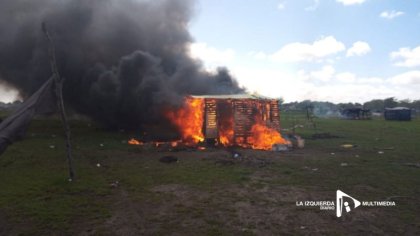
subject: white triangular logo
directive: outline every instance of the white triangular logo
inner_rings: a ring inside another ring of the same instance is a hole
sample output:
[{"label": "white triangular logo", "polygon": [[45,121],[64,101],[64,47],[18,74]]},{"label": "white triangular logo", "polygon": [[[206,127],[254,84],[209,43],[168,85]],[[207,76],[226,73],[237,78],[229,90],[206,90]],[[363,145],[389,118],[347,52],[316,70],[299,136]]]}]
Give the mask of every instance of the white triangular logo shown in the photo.
[{"label": "white triangular logo", "polygon": [[347,213],[351,211],[351,209],[350,205],[348,201],[344,201],[343,198],[344,197],[350,198],[353,201],[354,209],[361,205],[361,202],[356,199],[345,193],[340,190],[337,190],[336,195],[336,213],[337,217],[341,217],[343,212],[343,207],[346,213],[347,211]]}]

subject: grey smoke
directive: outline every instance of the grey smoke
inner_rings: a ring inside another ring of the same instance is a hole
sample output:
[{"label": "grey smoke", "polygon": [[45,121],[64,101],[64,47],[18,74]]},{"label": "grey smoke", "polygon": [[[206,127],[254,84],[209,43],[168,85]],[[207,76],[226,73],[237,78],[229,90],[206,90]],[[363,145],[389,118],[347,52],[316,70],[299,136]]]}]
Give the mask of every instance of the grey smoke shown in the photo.
[{"label": "grey smoke", "polygon": [[86,114],[110,127],[138,128],[144,123],[161,122],[161,112],[164,107],[179,105],[186,94],[228,94],[244,92],[225,68],[220,68],[216,74],[204,72],[200,61],[191,59],[188,54],[188,46],[193,40],[188,30],[188,24],[192,16],[195,2],[191,0],[45,0],[2,0],[0,4],[0,77],[7,83],[17,88],[23,98],[31,94],[45,82],[51,74],[49,66],[46,41],[41,30],[41,23],[46,22],[56,46],[58,65],[62,76],[66,79],[64,93],[67,104],[77,111]]}]

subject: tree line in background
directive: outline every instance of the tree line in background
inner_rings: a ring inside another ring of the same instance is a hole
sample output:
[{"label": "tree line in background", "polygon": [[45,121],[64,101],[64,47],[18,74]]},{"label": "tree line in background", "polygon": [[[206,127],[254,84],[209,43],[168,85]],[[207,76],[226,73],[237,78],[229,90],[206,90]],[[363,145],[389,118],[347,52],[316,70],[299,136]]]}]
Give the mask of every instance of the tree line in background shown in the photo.
[{"label": "tree line in background", "polygon": [[391,97],[392,98],[382,99],[384,100],[378,99],[372,100],[364,103],[363,106],[365,109],[369,109],[373,111],[377,111],[379,112],[384,110],[384,108],[403,107],[411,108],[412,109],[416,110],[420,110],[420,100],[416,100],[412,101],[408,99],[400,100],[396,100],[395,98]]},{"label": "tree line in background", "polygon": [[14,101],[16,102],[8,103],[0,102],[0,109],[2,110],[6,110],[13,109],[20,105],[23,102],[19,101]]},{"label": "tree line in background", "polygon": [[[373,112],[383,112],[385,108],[402,107],[407,107],[415,110],[420,112],[420,100],[413,100],[406,99],[402,100],[398,100],[393,97],[383,99],[376,99],[363,103],[339,103],[337,104],[329,102],[322,102],[316,101],[306,100],[299,102],[284,103],[284,99],[280,99],[281,109],[284,110],[298,110],[305,111],[308,109],[312,110],[316,114],[330,114],[337,113],[342,109],[359,107],[370,110]],[[0,109],[13,108],[20,105],[21,101],[17,101],[12,103],[6,103],[0,102]]]},{"label": "tree line in background", "polygon": [[361,108],[368,109],[372,112],[384,112],[385,108],[404,107],[410,108],[420,112],[420,100],[414,100],[414,101],[407,99],[402,100],[398,100],[393,97],[383,99],[376,99],[363,103],[339,103],[337,104],[329,102],[322,102],[316,101],[306,100],[299,102],[284,103],[283,100],[280,100],[281,104],[281,109],[285,111],[291,110],[295,110],[306,111],[309,109],[313,114],[321,116],[334,116],[340,113],[341,110],[349,108]]}]

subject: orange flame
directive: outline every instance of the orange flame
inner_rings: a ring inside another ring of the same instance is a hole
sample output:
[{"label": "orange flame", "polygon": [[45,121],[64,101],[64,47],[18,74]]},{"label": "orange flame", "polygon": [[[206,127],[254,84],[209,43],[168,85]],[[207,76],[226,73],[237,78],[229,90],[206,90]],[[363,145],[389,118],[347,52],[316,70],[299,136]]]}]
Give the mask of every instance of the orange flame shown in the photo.
[{"label": "orange flame", "polygon": [[[267,122],[270,117],[270,104],[257,104],[253,109],[257,109],[256,116],[254,119],[254,123],[248,133],[248,137],[235,137],[235,133],[234,129],[235,123],[234,117],[232,112],[229,112],[229,105],[226,110],[223,109],[223,113],[219,115],[219,119],[217,127],[219,133],[218,135],[217,144],[226,147],[236,145],[246,148],[265,150],[271,150],[274,144],[284,144],[289,146],[290,142],[282,137],[278,130],[268,127]],[[168,110],[165,115],[170,121],[174,125],[177,127],[181,137],[181,141],[175,141],[171,142],[171,146],[174,147],[181,143],[188,146],[194,146],[206,139],[203,133],[205,103],[204,99],[188,97],[185,98],[183,106],[181,108]],[[204,150],[201,146],[197,149]]]},{"label": "orange flame", "polygon": [[279,131],[273,128],[268,127],[267,122],[270,117],[270,104],[252,104],[251,101],[246,101],[248,107],[254,107],[256,114],[254,118],[254,124],[250,128],[248,135],[248,137],[235,137],[234,126],[234,121],[233,114],[229,114],[228,112],[224,112],[224,115],[228,118],[223,118],[219,117],[219,136],[218,140],[220,144],[226,147],[229,146],[236,145],[247,148],[266,150],[271,150],[274,144],[283,144],[287,145],[291,143],[282,137]]},{"label": "orange flame", "polygon": [[254,149],[271,150],[273,145],[276,144],[289,144],[289,141],[285,140],[277,130],[268,127],[260,122],[258,122],[252,126],[251,132],[251,136],[247,138],[247,143]]},{"label": "orange flame", "polygon": [[133,145],[143,145],[143,142],[137,140],[133,138],[129,140],[128,143],[128,144]]},{"label": "orange flame", "polygon": [[224,146],[232,146],[234,143],[234,132],[233,127],[234,123],[232,115],[226,122],[222,122],[222,123],[219,128],[219,142]]},{"label": "orange flame", "polygon": [[170,144],[172,148],[173,146],[173,148],[178,146],[181,141],[172,141]]},{"label": "orange flame", "polygon": [[180,108],[174,111],[168,111],[165,116],[177,127],[181,135],[182,141],[187,145],[191,146],[204,141],[204,136],[202,131],[204,119],[204,103],[203,99],[198,99],[189,97],[185,99],[183,107]]}]

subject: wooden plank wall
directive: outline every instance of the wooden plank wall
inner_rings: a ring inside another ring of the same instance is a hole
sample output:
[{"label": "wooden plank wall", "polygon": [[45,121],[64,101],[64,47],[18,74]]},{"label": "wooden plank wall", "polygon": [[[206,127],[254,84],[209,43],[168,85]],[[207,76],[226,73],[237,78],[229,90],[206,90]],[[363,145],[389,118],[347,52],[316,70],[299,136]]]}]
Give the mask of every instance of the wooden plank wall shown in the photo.
[{"label": "wooden plank wall", "polygon": [[207,139],[214,139],[218,138],[218,132],[217,113],[217,107],[216,100],[212,99],[205,99],[205,129],[204,134]]},{"label": "wooden plank wall", "polygon": [[[255,122],[255,117],[259,117],[263,121],[264,121],[267,127],[274,129],[280,132],[280,115],[278,101],[276,100],[264,100],[242,99],[229,100],[233,103],[234,128],[235,140],[238,138],[246,140],[251,134],[251,129]],[[218,126],[217,117],[221,114],[217,114],[217,101],[214,99],[205,99],[205,136],[209,139],[218,138]]]}]

